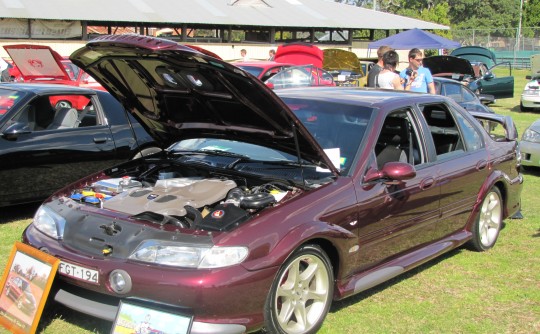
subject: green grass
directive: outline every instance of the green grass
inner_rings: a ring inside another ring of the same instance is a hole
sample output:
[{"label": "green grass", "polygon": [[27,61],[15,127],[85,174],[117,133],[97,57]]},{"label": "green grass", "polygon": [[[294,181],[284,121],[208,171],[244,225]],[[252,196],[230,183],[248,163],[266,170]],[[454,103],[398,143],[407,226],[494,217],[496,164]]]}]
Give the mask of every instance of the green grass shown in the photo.
[{"label": "green grass", "polygon": [[[463,249],[458,249],[370,290],[339,302],[334,303],[320,333],[510,333],[540,333],[540,219],[537,205],[540,201],[540,170],[525,173],[522,209],[524,220],[506,220],[496,246],[488,252],[479,253]],[[45,333],[109,333],[110,324],[71,311],[55,304],[46,307],[38,332]],[[21,206],[2,210],[0,217],[0,265],[4,267],[13,242],[20,239],[21,233],[30,222],[35,206]],[[493,109],[498,113],[513,116],[520,135],[530,123],[539,118],[540,114],[519,112],[519,96],[525,84],[526,71],[515,71],[515,97],[511,99],[499,99]],[[8,332],[0,329],[0,333]]]}]

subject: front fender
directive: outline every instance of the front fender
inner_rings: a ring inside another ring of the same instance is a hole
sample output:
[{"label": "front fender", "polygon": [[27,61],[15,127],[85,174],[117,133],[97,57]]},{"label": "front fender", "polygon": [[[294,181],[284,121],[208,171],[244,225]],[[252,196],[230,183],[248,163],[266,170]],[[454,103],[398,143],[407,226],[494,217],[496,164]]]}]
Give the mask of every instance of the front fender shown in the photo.
[{"label": "front fender", "polygon": [[352,247],[358,244],[357,236],[351,232],[337,225],[331,225],[327,223],[319,221],[313,221],[300,224],[293,228],[277,242],[268,248],[267,253],[253,261],[244,262],[243,265],[247,270],[260,270],[269,267],[280,267],[292,253],[301,245],[307,243],[311,240],[324,240],[331,244],[338,254],[340,258],[347,254]]}]

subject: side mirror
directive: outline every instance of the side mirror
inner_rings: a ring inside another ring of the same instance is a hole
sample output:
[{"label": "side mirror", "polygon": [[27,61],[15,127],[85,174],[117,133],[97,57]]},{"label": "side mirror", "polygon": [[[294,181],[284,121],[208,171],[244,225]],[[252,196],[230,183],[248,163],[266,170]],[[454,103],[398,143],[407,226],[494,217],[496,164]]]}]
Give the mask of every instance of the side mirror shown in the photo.
[{"label": "side mirror", "polygon": [[485,74],[482,78],[482,79],[486,80],[490,80],[494,78],[495,77],[493,73],[491,72],[489,72]]},{"label": "side mirror", "polygon": [[411,179],[416,176],[416,171],[413,165],[407,163],[401,162],[388,162],[383,165],[382,170],[372,169],[368,170],[364,178],[364,182],[370,182],[382,180],[387,181],[396,182],[398,183],[402,181]]},{"label": "side mirror", "polygon": [[496,101],[494,96],[489,94],[479,94],[478,97],[480,101],[482,104],[487,106],[488,105],[495,103],[495,101]]},{"label": "side mirror", "polygon": [[19,135],[23,134],[27,134],[32,132],[29,127],[28,124],[24,123],[17,122],[9,126],[2,132],[2,136],[8,140],[12,140],[16,139]]},{"label": "side mirror", "polygon": [[532,76],[530,75],[526,75],[526,77],[524,77],[528,80],[531,80],[532,78]]}]

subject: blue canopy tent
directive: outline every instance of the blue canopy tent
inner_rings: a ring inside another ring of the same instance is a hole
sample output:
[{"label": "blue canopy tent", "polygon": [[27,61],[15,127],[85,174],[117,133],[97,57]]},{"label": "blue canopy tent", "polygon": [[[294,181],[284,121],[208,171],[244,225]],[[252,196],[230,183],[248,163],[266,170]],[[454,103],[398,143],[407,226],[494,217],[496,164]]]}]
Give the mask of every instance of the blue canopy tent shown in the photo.
[{"label": "blue canopy tent", "polygon": [[454,49],[460,47],[460,43],[422,30],[417,28],[415,28],[391,36],[368,44],[368,49],[375,49],[386,44],[396,50],[406,50],[414,48],[423,49]]}]

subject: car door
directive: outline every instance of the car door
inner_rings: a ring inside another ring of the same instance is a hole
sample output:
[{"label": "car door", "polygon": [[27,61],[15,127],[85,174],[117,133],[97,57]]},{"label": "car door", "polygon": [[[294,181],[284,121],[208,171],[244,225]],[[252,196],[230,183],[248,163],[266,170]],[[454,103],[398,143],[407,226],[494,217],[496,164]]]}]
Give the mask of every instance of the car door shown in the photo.
[{"label": "car door", "polygon": [[[77,118],[69,127],[56,125],[54,117],[59,114],[54,109],[50,103],[54,96],[39,96],[31,101],[14,116],[3,126],[0,141],[0,158],[2,162],[0,170],[0,178],[3,182],[0,192],[0,203],[18,203],[34,201],[47,197],[54,191],[93,172],[100,170],[116,162],[116,150],[109,127],[99,108],[90,107],[85,110],[76,110]],[[11,131],[12,127],[17,127],[27,121],[26,127],[18,131]],[[99,103],[96,97],[89,97],[93,104]]]},{"label": "car door", "polygon": [[478,87],[481,94],[490,94],[498,98],[513,98],[514,94],[514,78],[511,72],[511,64],[507,62],[496,64],[496,65],[489,69],[489,72],[480,79],[478,83]]},{"label": "car door", "polygon": [[433,166],[436,170],[437,179],[440,185],[440,201],[441,217],[438,222],[434,237],[443,237],[464,227],[465,223],[471,212],[484,181],[489,173],[488,156],[482,137],[479,123],[474,120],[470,114],[466,112],[456,104],[437,103],[422,105],[422,111],[429,127],[435,148],[436,156]]},{"label": "car door", "polygon": [[396,111],[388,115],[378,131],[378,140],[372,148],[372,160],[363,176],[363,181],[372,170],[381,170],[387,162],[399,161],[413,164],[416,170],[416,176],[405,181],[397,182],[388,182],[382,179],[371,182],[362,182],[357,191],[358,203],[359,244],[361,257],[359,265],[361,269],[368,269],[399,255],[414,247],[433,240],[432,232],[436,227],[436,223],[439,217],[439,200],[440,192],[438,184],[438,168],[429,162],[430,143],[426,143],[423,134],[421,117],[412,107]]}]

